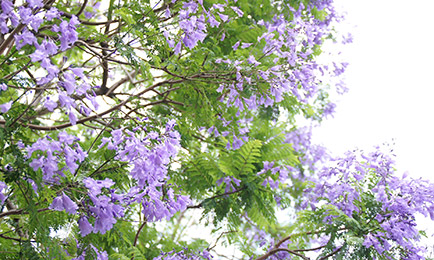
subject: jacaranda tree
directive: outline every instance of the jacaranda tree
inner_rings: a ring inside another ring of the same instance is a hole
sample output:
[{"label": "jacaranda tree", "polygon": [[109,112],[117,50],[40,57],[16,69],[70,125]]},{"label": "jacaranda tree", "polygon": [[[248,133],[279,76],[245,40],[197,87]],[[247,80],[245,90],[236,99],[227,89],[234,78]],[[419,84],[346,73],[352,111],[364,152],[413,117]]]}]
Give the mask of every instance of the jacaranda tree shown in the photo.
[{"label": "jacaranda tree", "polygon": [[[434,186],[426,181],[394,176],[393,156],[379,148],[371,152],[353,151],[340,158],[331,158],[322,147],[311,144],[310,127],[297,127],[298,117],[316,124],[333,112],[334,105],[329,99],[330,92],[344,92],[339,76],[347,65],[336,62],[321,64],[316,62],[325,41],[340,41],[331,26],[340,20],[330,0],[135,0],[131,1],[59,0],[0,1],[0,259],[212,259],[331,259],[423,259],[424,252],[417,242],[422,234],[416,229],[415,215],[421,213],[434,219]],[[198,238],[190,230],[193,225],[211,230],[213,236],[208,239]],[[200,221],[187,222],[193,216]]]}]

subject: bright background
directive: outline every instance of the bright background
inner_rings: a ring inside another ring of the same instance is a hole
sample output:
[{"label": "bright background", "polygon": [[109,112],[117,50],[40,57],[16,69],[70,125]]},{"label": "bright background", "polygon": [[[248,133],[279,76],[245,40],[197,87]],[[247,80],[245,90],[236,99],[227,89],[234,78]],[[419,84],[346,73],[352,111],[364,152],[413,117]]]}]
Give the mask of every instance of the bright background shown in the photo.
[{"label": "bright background", "polygon": [[[339,98],[334,118],[324,121],[321,127],[315,130],[313,136],[314,142],[323,144],[335,155],[357,148],[368,150],[375,146],[386,142],[395,143],[396,163],[397,170],[401,173],[408,172],[411,177],[429,179],[434,182],[434,84],[433,80],[434,70],[434,0],[414,0],[410,1],[398,0],[335,0],[339,11],[346,13],[346,20],[342,25],[338,25],[338,32],[351,32],[354,42],[342,48],[343,59],[349,62],[345,77],[349,92]],[[434,230],[434,225],[428,219],[418,218],[418,228],[425,229],[432,235]],[[424,239],[425,244],[431,247],[431,257],[434,251],[434,238]]]},{"label": "bright background", "polygon": [[353,36],[353,42],[342,49],[343,59],[350,62],[344,77],[350,92],[339,97],[335,117],[325,121],[314,134],[315,141],[322,143],[334,153],[341,153],[356,147],[366,149],[386,142],[395,143],[398,171],[408,171],[411,176],[428,178],[434,181],[434,85],[432,77],[434,73],[434,0],[335,0],[337,8],[346,14],[346,21],[338,28],[338,32],[349,31]]}]

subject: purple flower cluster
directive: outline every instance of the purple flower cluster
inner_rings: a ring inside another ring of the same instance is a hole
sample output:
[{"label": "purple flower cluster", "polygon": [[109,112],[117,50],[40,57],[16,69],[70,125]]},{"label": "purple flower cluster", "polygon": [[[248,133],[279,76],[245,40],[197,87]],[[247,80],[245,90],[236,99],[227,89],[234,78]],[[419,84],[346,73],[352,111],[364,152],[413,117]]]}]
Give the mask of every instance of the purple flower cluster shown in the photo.
[{"label": "purple flower cluster", "polygon": [[[247,119],[245,118],[235,121],[233,117],[232,120],[227,120],[220,116],[218,118],[222,125],[226,130],[229,126],[233,126],[234,128],[238,128],[238,133],[234,131],[235,132],[224,131],[220,133],[216,126],[212,126],[207,129],[207,133],[215,137],[219,137],[220,135],[223,137],[228,137],[228,140],[226,144],[226,150],[237,150],[242,147],[245,143],[249,141],[248,133],[251,132],[249,128],[251,124],[252,118]],[[201,129],[204,130],[205,128]]]},{"label": "purple flower cluster", "polygon": [[284,183],[288,178],[289,170],[288,171],[288,166],[277,166],[273,167],[275,163],[276,162],[270,162],[264,161],[264,166],[262,170],[257,173],[257,175],[261,175],[266,173],[270,170],[270,174],[274,176],[278,174],[278,178],[275,180],[270,176],[266,177],[262,184],[265,187],[270,186],[270,188],[274,189],[278,189],[280,183]]},{"label": "purple flower cluster", "polygon": [[[310,200],[318,202],[311,205],[314,209],[325,201],[338,209],[351,218],[355,215],[365,214],[364,210],[366,203],[379,203],[379,208],[374,212],[370,212],[372,219],[379,226],[365,234],[364,247],[374,247],[380,254],[397,246],[403,248],[405,252],[400,258],[405,259],[422,259],[422,248],[418,247],[415,242],[419,240],[418,230],[416,229],[415,214],[419,213],[431,217],[434,221],[434,184],[419,179],[415,180],[405,176],[401,178],[394,176],[394,162],[392,158],[379,149],[368,154],[356,152],[348,152],[345,157],[336,159],[336,167],[326,167],[321,171],[320,179],[314,181],[316,185],[311,192]],[[333,217],[327,216],[327,221],[333,221]],[[371,211],[376,209],[371,207]]]},{"label": "purple flower cluster", "polygon": [[[83,180],[84,185],[88,190],[88,196],[91,200],[84,203],[87,215],[82,215],[78,221],[81,235],[85,236],[92,232],[95,233],[99,232],[104,235],[106,231],[110,230],[117,221],[116,219],[123,217],[125,209],[122,205],[127,202],[124,195],[116,194],[114,189],[109,188],[115,184],[112,180],[107,178],[104,180],[95,180],[89,177]],[[103,193],[103,188],[109,189],[110,197]],[[91,217],[95,219],[94,226],[92,226],[88,220]]]},{"label": "purple flower cluster", "polygon": [[[75,173],[78,167],[78,163],[81,163],[87,157],[87,153],[83,150],[77,142],[80,139],[65,132],[60,132],[57,137],[58,140],[54,140],[48,136],[39,139],[34,143],[26,148],[27,152],[27,158],[31,158],[33,154],[37,154],[37,158],[33,159],[29,165],[36,171],[41,168],[43,180],[50,183],[57,183],[60,177],[64,177],[66,169],[71,173]],[[59,169],[59,165],[64,164],[67,166]]]},{"label": "purple flower cluster", "polygon": [[[183,43],[187,48],[191,49],[197,46],[198,42],[202,42],[207,36],[207,26],[212,27],[219,27],[222,22],[224,23],[229,21],[231,16],[233,20],[244,15],[244,14],[237,6],[227,6],[227,4],[214,4],[207,10],[201,1],[189,1],[183,3],[182,9],[178,12],[178,20],[179,28],[182,33],[179,41],[175,44],[174,36],[168,31],[163,32],[170,47],[174,48],[175,54],[179,54]],[[170,18],[170,11],[169,8],[166,12],[166,16]],[[229,11],[232,14],[228,14]]]},{"label": "purple flower cluster", "polygon": [[232,192],[236,190],[232,183],[239,187],[241,182],[241,181],[235,178],[236,177],[227,176],[225,177],[223,177],[218,180],[217,181],[216,183],[219,187],[224,181],[225,185],[225,193]]},{"label": "purple flower cluster", "polygon": [[169,252],[165,253],[161,253],[161,255],[157,257],[156,257],[152,260],[204,260],[208,260],[213,259],[213,256],[206,250],[200,251],[196,253],[192,252],[187,248],[183,248],[183,249],[179,251],[173,250]]},{"label": "purple flower cluster", "polygon": [[298,155],[301,164],[309,170],[313,171],[317,169],[319,165],[327,159],[329,159],[328,153],[324,147],[319,145],[313,144],[311,140],[312,136],[312,131],[311,127],[301,127],[287,133],[286,136],[285,143],[289,143]]},{"label": "purple flower cluster", "polygon": [[[223,83],[217,90],[223,94],[222,101],[230,107],[233,106],[242,111],[246,108],[250,110],[255,110],[260,106],[270,106],[283,100],[284,93],[288,93],[293,95],[300,101],[306,103],[317,94],[319,82],[314,72],[321,68],[309,57],[313,52],[314,46],[320,44],[322,40],[322,36],[327,33],[327,29],[318,20],[313,17],[306,17],[313,5],[305,8],[302,4],[298,10],[290,8],[294,16],[294,21],[288,21],[282,16],[275,17],[272,22],[259,21],[256,25],[264,27],[267,30],[258,38],[258,42],[262,41],[266,42],[262,51],[264,56],[273,56],[275,65],[267,70],[258,69],[256,74],[248,73],[254,68],[261,64],[252,54],[245,61],[216,59],[216,64],[225,63],[232,66],[236,71],[236,75],[237,83]],[[270,86],[268,90],[262,93],[259,92],[247,97],[241,95],[245,87],[258,84],[260,82],[267,82]],[[237,42],[233,47],[235,52],[241,44],[241,48],[247,48],[251,46],[251,43],[245,43]]]},{"label": "purple flower cluster", "polygon": [[[38,62],[43,69],[48,73],[44,76],[37,78],[37,85],[42,86],[48,83],[52,83],[57,78],[59,79],[58,86],[58,102],[47,96],[45,99],[44,105],[51,113],[59,104],[67,110],[71,124],[76,124],[77,118],[72,109],[76,109],[81,113],[87,116],[91,113],[91,110],[85,106],[77,107],[71,95],[84,95],[93,105],[97,109],[98,104],[96,104],[94,96],[87,94],[93,88],[86,82],[86,78],[81,68],[71,68],[61,71],[58,66],[52,63],[51,57],[63,52],[68,49],[72,48],[78,38],[77,28],[79,21],[77,17],[73,15],[68,21],[61,18],[61,12],[54,7],[47,10],[43,9],[42,1],[27,0],[27,4],[15,8],[10,0],[3,0],[1,4],[2,12],[0,15],[0,29],[3,34],[8,33],[11,29],[8,25],[9,20],[12,27],[16,27],[21,24],[26,26],[14,35],[16,47],[19,50],[26,46],[33,46],[34,52],[29,55],[31,62]],[[51,26],[52,31],[58,33],[59,37],[60,47],[51,39],[47,38],[38,41],[37,34],[38,30],[44,22]],[[1,112],[5,113],[12,107],[12,100],[0,106]],[[60,24],[53,23],[58,20]]]},{"label": "purple flower cluster", "polygon": [[185,210],[191,200],[186,196],[174,194],[174,190],[166,184],[168,177],[167,173],[170,160],[177,155],[180,144],[180,135],[174,128],[176,121],[172,120],[167,123],[164,133],[160,134],[156,131],[137,131],[138,127],[135,131],[126,130],[116,130],[112,131],[112,137],[108,138],[103,138],[101,147],[107,144],[107,148],[113,150],[117,151],[116,159],[130,163],[131,169],[130,175],[136,181],[136,185],[130,190],[129,195],[135,202],[142,203],[143,207],[143,212],[148,221],[157,221],[165,218],[169,218],[179,211]]}]

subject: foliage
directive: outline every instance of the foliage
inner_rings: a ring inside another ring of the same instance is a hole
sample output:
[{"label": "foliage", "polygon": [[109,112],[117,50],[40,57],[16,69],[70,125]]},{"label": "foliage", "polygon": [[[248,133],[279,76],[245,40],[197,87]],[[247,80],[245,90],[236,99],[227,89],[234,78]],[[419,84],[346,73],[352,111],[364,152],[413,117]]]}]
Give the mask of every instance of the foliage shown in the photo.
[{"label": "foliage", "polygon": [[[306,118],[314,124],[333,113],[334,104],[328,99],[330,91],[344,91],[339,81],[346,64],[320,64],[316,61],[324,41],[334,39],[332,24],[340,19],[334,10],[331,0],[261,0],[253,1],[163,0],[107,1],[35,0],[19,1],[1,0],[0,20],[0,247],[2,259],[205,259],[230,257],[223,246],[235,248],[240,259],[308,259],[309,254],[319,259],[420,259],[423,253],[416,243],[421,234],[415,227],[414,214],[419,213],[433,217],[434,186],[425,181],[394,177],[393,160],[378,149],[370,154],[349,153],[341,158],[334,158],[336,166],[330,166],[330,157],[324,148],[310,143],[310,127],[298,127],[296,118]],[[196,238],[191,228],[211,229],[212,236]],[[289,221],[281,221],[282,208]]]}]

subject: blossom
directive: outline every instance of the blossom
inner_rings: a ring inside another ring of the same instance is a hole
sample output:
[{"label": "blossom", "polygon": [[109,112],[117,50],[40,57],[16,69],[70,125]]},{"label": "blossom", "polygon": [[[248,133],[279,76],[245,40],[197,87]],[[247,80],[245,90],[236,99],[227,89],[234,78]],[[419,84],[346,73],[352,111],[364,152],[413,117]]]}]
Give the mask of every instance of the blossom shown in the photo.
[{"label": "blossom", "polygon": [[231,9],[240,17],[242,17],[244,14],[244,12],[237,7],[235,6],[231,6]]},{"label": "blossom", "polygon": [[234,51],[237,50],[240,44],[240,41],[239,41],[235,43],[232,47]]},{"label": "blossom", "polygon": [[0,181],[0,203],[1,201],[0,205],[4,203],[6,199],[6,195],[2,192],[4,192],[3,189],[4,191],[7,187],[7,186],[4,182]]},{"label": "blossom", "polygon": [[45,102],[44,105],[50,112],[55,111],[53,110],[57,107],[57,103],[53,101],[48,97],[47,97]]},{"label": "blossom", "polygon": [[226,22],[228,20],[229,16],[221,13],[218,13],[219,17],[224,21],[222,22]]},{"label": "blossom", "polygon": [[84,216],[83,216],[79,218],[78,223],[80,231],[80,235],[84,237],[91,233],[93,231],[93,227],[91,225],[88,221],[88,218]]},{"label": "blossom", "polygon": [[54,7],[51,7],[45,14],[45,20],[46,18],[49,22],[50,21],[56,18],[60,18],[60,13],[58,9]]},{"label": "blossom", "polygon": [[39,8],[43,7],[43,3],[42,0],[26,0],[30,7],[33,8]]},{"label": "blossom", "polygon": [[60,211],[64,210],[69,213],[71,214],[75,214],[78,208],[77,204],[74,202],[66,195],[62,191],[62,195],[55,198],[49,208],[55,210]]},{"label": "blossom", "polygon": [[4,13],[7,14],[11,13],[13,10],[13,3],[11,1],[7,0],[2,0],[1,3],[1,7]]},{"label": "blossom", "polygon": [[16,41],[16,48],[19,49],[26,45],[32,45],[37,43],[37,40],[33,33],[32,33],[26,29],[24,29],[22,33],[14,36]]},{"label": "blossom", "polygon": [[83,182],[86,188],[88,188],[91,193],[95,196],[100,194],[102,189],[105,188],[109,188],[115,184],[111,179],[107,178],[103,180],[94,180],[93,178],[89,177],[88,177],[84,179]]},{"label": "blossom", "polygon": [[0,111],[3,113],[7,113],[10,109],[12,105],[13,101],[10,101],[6,103],[0,105]]}]

